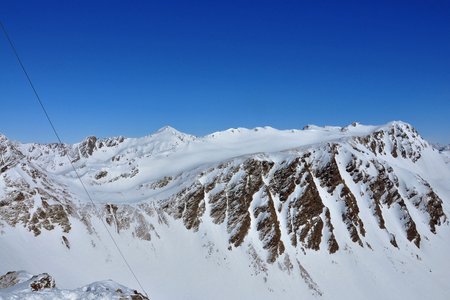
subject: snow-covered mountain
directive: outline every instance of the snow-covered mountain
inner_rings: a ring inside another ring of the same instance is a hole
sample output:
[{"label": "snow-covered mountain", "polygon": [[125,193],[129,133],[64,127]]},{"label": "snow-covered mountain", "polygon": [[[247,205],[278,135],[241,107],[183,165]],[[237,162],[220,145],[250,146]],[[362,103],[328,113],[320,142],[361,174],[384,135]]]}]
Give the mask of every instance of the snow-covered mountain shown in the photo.
[{"label": "snow-covered mountain", "polygon": [[[346,127],[326,127],[308,126],[301,130],[278,130],[268,127],[251,129],[237,128],[200,137],[185,134],[167,126],[144,138],[103,138],[89,137],[77,144],[21,144],[0,136],[1,169],[0,178],[0,256],[0,272],[24,269],[34,273],[48,272],[56,277],[62,288],[75,288],[98,280],[111,279],[137,289],[136,283],[128,272],[101,222],[104,220],[152,299],[344,299],[421,299],[427,297],[447,300],[450,296],[450,263],[447,256],[450,251],[450,169],[442,154],[421,137],[411,125],[401,122],[392,122],[382,126],[366,126],[354,123]],[[89,201],[66,155],[76,167],[96,206]]]}]

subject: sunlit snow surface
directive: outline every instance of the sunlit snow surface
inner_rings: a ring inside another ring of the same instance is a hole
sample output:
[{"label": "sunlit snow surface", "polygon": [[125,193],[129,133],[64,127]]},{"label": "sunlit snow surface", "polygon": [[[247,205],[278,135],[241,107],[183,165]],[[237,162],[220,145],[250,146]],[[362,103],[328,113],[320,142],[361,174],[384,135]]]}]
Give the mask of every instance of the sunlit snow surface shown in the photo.
[{"label": "sunlit snow surface", "polygon": [[[334,233],[340,240],[340,251],[331,255],[326,251],[304,250],[300,247],[295,248],[286,240],[286,252],[295,264],[293,273],[283,269],[283,258],[261,270],[250,259],[249,248],[254,247],[259,251],[261,247],[256,231],[250,231],[242,246],[228,250],[226,226],[213,224],[210,218],[204,218],[198,232],[186,230],[181,220],[168,219],[169,225],[153,222],[158,236],[146,241],[134,238],[129,230],[112,233],[152,299],[379,299],[450,299],[450,262],[447,257],[450,252],[450,232],[448,223],[439,227],[436,235],[431,234],[425,223],[417,223],[418,231],[422,233],[423,241],[420,250],[408,241],[398,239],[399,249],[393,248],[379,232],[372,215],[368,207],[361,205],[360,217],[364,220],[367,233],[366,239],[372,249],[360,247],[351,241],[344,226],[336,226]],[[127,138],[117,145],[98,149],[90,156],[73,162],[96,203],[124,203],[135,204],[160,200],[180,190],[186,182],[198,178],[201,172],[221,162],[247,156],[261,156],[277,162],[294,157],[300,151],[333,142],[339,143],[351,151],[354,136],[365,136],[373,132],[394,125],[390,123],[383,126],[367,126],[355,124],[343,128],[310,126],[304,130],[278,130],[268,127],[251,129],[237,128],[200,137],[191,136],[166,127],[151,135],[141,138]],[[64,234],[59,227],[35,237],[23,227],[3,227],[0,239],[0,272],[23,269],[33,273],[47,272],[54,276],[62,289],[71,289],[107,278],[137,289],[136,283],[126,268],[99,220],[93,218],[95,233],[89,234],[83,224],[75,219],[71,220],[72,229],[69,234]],[[430,147],[423,151],[421,159],[416,163],[401,158],[383,157],[404,180],[416,180],[414,173],[429,181],[444,203],[444,213],[450,217],[450,165],[445,163],[442,154]],[[83,202],[88,201],[66,157],[54,150],[39,145],[16,143],[17,148],[34,159],[34,163],[64,185]],[[297,259],[318,287],[319,291],[312,289],[299,271]],[[174,179],[164,188],[149,188],[166,176]],[[319,190],[330,209],[339,210],[324,190]],[[385,220],[391,228],[399,227],[397,215]],[[63,234],[72,242],[68,250],[60,241]],[[108,174],[96,180],[102,170]]]}]

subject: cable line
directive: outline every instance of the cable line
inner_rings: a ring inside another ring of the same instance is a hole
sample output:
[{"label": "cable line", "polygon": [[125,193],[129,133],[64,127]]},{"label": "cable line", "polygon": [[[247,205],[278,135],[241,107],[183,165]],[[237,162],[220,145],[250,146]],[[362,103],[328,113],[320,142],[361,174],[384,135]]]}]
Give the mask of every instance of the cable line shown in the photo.
[{"label": "cable line", "polygon": [[[94,202],[83,181],[80,175],[75,166],[66,152],[65,155],[68,160],[80,183],[82,187],[88,198],[92,204],[103,225],[121,257],[140,288],[148,299],[149,297],[132,268],[107,226],[102,217],[99,210]],[[24,66],[12,41],[2,21],[0,19],[0,26],[15,56],[33,91],[35,96],[51,127],[55,136],[60,144],[64,144],[63,143],[39,95],[27,71]]]}]

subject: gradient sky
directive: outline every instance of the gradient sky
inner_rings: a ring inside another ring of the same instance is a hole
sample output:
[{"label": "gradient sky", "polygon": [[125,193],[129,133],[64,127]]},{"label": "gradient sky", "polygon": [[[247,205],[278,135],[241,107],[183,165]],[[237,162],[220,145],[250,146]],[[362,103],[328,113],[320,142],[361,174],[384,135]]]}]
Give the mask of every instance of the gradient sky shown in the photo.
[{"label": "gradient sky", "polygon": [[[300,128],[307,124],[343,126],[355,121],[367,124],[383,124],[393,120],[403,120],[415,126],[424,137],[433,142],[450,143],[450,1],[321,1],[102,1],[7,1],[0,2],[0,17],[7,28],[27,69],[63,140],[72,144],[91,134],[101,137],[121,135],[134,137],[146,135],[167,124],[184,132],[200,135],[233,127],[252,127],[268,125],[279,129]],[[27,142],[48,142],[56,140],[4,37],[0,35],[0,132],[12,139]]]}]

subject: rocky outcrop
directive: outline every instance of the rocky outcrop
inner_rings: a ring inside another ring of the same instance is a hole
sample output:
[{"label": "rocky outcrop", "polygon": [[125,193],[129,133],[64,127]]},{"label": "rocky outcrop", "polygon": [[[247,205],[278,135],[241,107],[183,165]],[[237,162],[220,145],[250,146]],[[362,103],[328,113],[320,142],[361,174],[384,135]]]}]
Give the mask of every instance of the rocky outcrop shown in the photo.
[{"label": "rocky outcrop", "polygon": [[14,271],[10,271],[0,277],[0,293],[2,289],[11,288],[21,283],[21,289],[29,289],[33,292],[43,291],[42,290],[55,288],[55,280],[49,274],[45,273],[40,274],[34,276],[29,274],[22,271],[18,272]]},{"label": "rocky outcrop", "polygon": [[33,292],[40,291],[46,289],[50,289],[55,287],[55,281],[49,274],[45,273],[44,273],[32,277],[30,280],[30,284],[29,285],[31,289]]},{"label": "rocky outcrop", "polygon": [[100,139],[96,139],[98,138],[94,136],[89,136],[82,142],[77,146],[79,153],[82,157],[87,158],[93,155],[94,151],[104,148],[117,146],[125,140],[125,138],[121,136],[113,138]]},{"label": "rocky outcrop", "polygon": [[8,288],[15,285],[20,282],[21,282],[21,279],[18,272],[14,271],[10,271],[5,274],[0,276],[0,289]]}]

